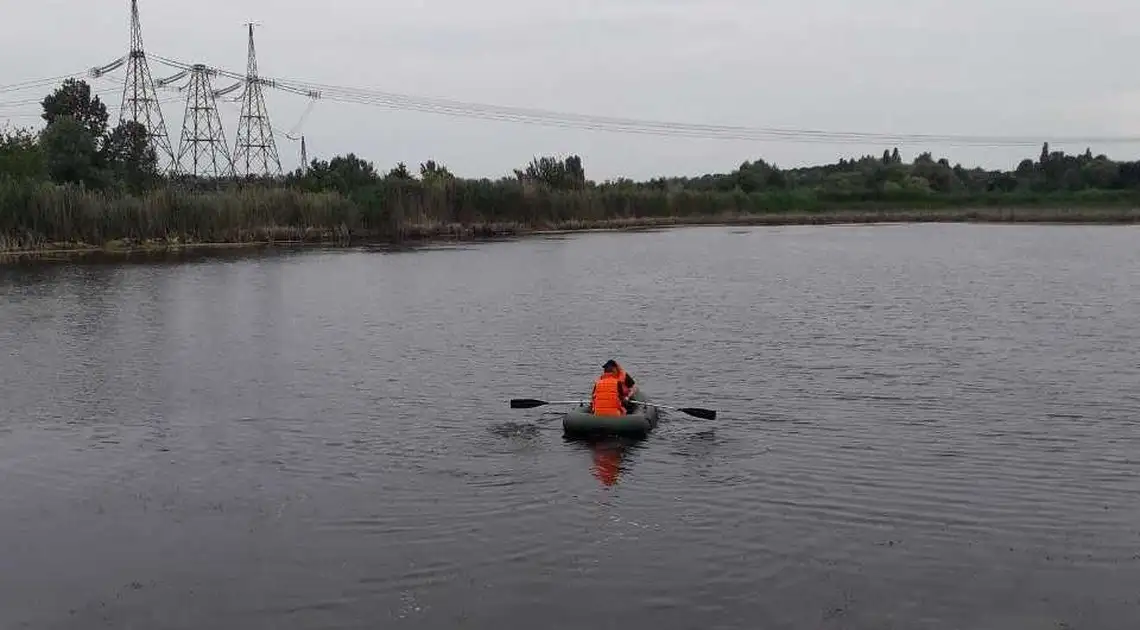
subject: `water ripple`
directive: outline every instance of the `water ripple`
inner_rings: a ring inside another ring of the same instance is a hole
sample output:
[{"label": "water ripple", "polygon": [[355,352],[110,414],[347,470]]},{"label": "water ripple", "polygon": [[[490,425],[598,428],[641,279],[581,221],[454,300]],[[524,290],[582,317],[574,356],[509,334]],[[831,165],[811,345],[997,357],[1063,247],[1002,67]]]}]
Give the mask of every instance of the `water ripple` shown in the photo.
[{"label": "water ripple", "polygon": [[[7,627],[439,627],[868,628],[1134,628],[1140,626],[1140,536],[1137,365],[1130,333],[1140,326],[1139,254],[1132,229],[946,226],[850,228],[691,229],[630,234],[595,234],[402,251],[336,250],[162,264],[33,267],[1,271],[0,454],[0,538],[7,543],[0,580],[0,625]],[[558,409],[510,410],[509,398],[580,399],[608,357],[617,357],[662,404],[718,408],[712,423],[671,412],[645,441],[564,441]],[[613,291],[615,269],[630,291]]]}]

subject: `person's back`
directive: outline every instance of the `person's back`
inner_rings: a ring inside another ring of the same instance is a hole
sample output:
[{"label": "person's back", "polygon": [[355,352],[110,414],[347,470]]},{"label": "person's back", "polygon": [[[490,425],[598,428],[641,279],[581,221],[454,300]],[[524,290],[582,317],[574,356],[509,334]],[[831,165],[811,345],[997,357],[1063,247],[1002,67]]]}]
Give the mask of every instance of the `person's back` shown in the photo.
[{"label": "person's back", "polygon": [[626,411],[622,394],[622,384],[614,370],[608,368],[595,383],[593,390],[591,404],[593,415],[614,416],[624,415]]}]

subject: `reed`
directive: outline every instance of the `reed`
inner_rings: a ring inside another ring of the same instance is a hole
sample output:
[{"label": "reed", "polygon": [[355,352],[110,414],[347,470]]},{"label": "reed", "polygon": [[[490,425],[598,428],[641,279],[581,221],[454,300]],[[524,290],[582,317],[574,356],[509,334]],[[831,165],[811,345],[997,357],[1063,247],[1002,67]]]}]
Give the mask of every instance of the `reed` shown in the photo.
[{"label": "reed", "polygon": [[649,189],[596,186],[578,190],[552,190],[508,180],[451,180],[440,182],[386,179],[345,193],[261,185],[235,185],[217,190],[197,191],[171,186],[137,195],[22,179],[0,179],[0,251],[100,248],[173,247],[210,243],[332,243],[477,238],[523,234],[539,230],[611,229],[716,223],[754,225],[941,221],[1134,223],[1140,220],[1135,191],[1110,191],[1062,196],[999,194],[966,196],[865,195],[827,196],[804,190],[756,193]]}]

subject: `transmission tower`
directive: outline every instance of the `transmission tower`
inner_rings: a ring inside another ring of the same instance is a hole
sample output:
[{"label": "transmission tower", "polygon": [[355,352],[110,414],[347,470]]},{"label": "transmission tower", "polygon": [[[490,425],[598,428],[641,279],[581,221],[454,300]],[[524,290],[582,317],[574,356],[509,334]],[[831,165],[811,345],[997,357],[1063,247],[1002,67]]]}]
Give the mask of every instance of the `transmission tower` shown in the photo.
[{"label": "transmission tower", "polygon": [[217,72],[202,64],[196,64],[189,69],[190,80],[187,87],[186,107],[177,162],[178,172],[200,176],[221,177],[233,175],[234,166],[224,135],[216,103],[217,93],[212,89],[211,76]]},{"label": "transmission tower", "polygon": [[161,162],[164,158],[172,171],[176,167],[176,163],[154,84],[149,69],[143,45],[138,5],[138,0],[131,0],[131,38],[120,116],[120,123],[126,120],[131,120],[142,124],[147,130],[151,145]]},{"label": "transmission tower", "polygon": [[262,90],[263,80],[259,77],[254,42],[254,23],[248,23],[248,63],[234,155],[235,170],[237,174],[246,176],[256,173],[266,175],[281,175],[281,166]]}]

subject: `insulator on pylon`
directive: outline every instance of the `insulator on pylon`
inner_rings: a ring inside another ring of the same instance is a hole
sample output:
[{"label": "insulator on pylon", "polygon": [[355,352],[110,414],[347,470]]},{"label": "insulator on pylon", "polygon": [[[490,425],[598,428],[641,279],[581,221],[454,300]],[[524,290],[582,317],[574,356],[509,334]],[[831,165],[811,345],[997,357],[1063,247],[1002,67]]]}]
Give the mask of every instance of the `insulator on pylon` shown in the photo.
[{"label": "insulator on pylon", "polygon": [[172,83],[179,81],[188,75],[190,72],[185,70],[166,78],[160,79],[156,82],[159,87],[164,87]]},{"label": "insulator on pylon", "polygon": [[244,84],[243,82],[239,82],[227,87],[219,89],[214,91],[214,96],[217,97],[224,96],[233,92],[242,87]]},{"label": "insulator on pylon", "polygon": [[126,63],[128,57],[124,56],[106,65],[90,69],[89,74],[92,78],[98,78],[120,67]]}]

